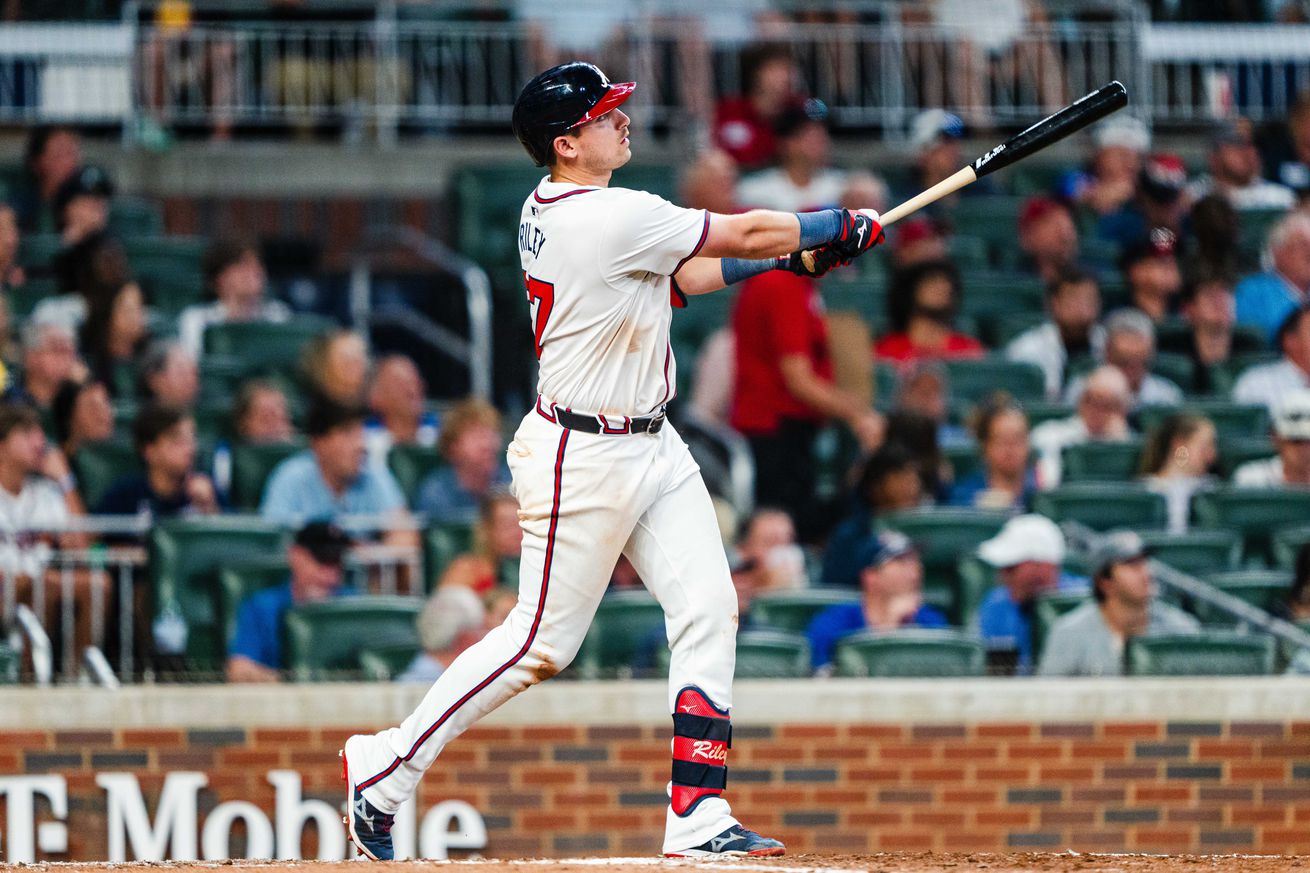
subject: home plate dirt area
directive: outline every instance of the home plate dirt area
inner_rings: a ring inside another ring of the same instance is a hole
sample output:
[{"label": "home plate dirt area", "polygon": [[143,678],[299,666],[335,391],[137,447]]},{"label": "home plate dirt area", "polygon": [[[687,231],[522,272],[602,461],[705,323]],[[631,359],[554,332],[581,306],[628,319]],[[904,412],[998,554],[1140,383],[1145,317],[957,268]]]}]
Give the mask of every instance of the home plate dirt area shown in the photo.
[{"label": "home plate dirt area", "polygon": [[495,859],[437,861],[417,860],[383,863],[349,862],[231,860],[203,862],[87,863],[40,863],[20,865],[0,864],[0,871],[75,873],[82,871],[168,871],[174,873],[208,873],[246,868],[260,873],[345,873],[423,871],[434,873],[598,873],[598,867],[610,873],[652,873],[656,870],[740,871],[744,873],[955,873],[976,870],[992,873],[1024,873],[1028,871],[1056,871],[1062,873],[1155,873],[1159,871],[1270,873],[1277,871],[1310,871],[1310,856],[1089,854],[1067,853],[963,853],[800,854],[774,859],[731,859],[703,861],[648,858]]}]

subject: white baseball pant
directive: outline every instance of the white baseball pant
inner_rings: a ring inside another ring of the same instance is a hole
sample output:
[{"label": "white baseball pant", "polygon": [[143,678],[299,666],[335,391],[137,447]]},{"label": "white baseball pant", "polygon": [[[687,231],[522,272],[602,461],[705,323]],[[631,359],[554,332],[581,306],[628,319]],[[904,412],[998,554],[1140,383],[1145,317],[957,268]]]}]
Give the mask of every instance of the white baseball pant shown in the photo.
[{"label": "white baseball pant", "polygon": [[[370,804],[392,813],[415,792],[419,780],[447,743],[511,697],[565,668],[578,651],[619,556],[625,553],[664,610],[671,656],[668,691],[670,714],[680,689],[696,685],[722,710],[730,708],[738,605],[711,500],[687,447],[667,420],[657,434],[598,435],[562,428],[535,409],[524,418],[507,452],[524,533],[518,603],[503,624],[460,655],[431,687],[416,710],[400,725],[354,744],[350,767]],[[696,847],[736,823],[725,799],[708,796],[683,817],[668,808],[664,852]]]}]

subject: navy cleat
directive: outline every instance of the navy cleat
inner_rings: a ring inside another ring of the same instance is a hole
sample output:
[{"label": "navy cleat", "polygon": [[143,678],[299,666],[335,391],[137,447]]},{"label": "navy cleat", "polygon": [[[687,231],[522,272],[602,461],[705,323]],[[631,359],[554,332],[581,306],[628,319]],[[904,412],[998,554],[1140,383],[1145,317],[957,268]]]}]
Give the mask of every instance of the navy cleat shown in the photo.
[{"label": "navy cleat", "polygon": [[342,762],[342,776],[347,785],[347,814],[343,818],[348,838],[362,854],[374,861],[393,861],[394,853],[391,832],[395,816],[381,811],[367,801],[350,777],[348,761],[344,749],[338,752]]},{"label": "navy cleat", "polygon": [[739,856],[785,856],[785,846],[780,841],[762,836],[737,824],[699,846],[677,852],[665,853],[664,857],[675,858],[705,858]]}]

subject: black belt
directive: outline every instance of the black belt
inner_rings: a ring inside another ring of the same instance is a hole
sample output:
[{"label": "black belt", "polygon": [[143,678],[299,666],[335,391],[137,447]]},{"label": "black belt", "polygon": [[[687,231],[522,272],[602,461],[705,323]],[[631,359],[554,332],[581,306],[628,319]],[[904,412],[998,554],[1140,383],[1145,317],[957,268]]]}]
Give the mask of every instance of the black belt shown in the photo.
[{"label": "black belt", "polygon": [[553,405],[548,407],[538,398],[537,411],[543,417],[568,429],[594,434],[604,434],[615,435],[648,433],[654,435],[660,431],[665,421],[665,412],[662,408],[653,416],[641,418],[622,417],[622,424],[617,424],[610,420],[615,417],[582,414],[559,408]]}]

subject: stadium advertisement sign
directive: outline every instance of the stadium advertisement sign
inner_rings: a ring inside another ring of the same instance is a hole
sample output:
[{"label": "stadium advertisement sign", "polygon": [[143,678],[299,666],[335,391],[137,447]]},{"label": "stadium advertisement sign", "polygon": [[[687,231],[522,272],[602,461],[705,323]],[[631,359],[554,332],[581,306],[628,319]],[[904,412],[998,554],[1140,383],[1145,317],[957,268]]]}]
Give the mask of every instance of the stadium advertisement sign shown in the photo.
[{"label": "stadium advertisement sign", "polygon": [[[325,801],[301,796],[302,774],[293,770],[272,770],[265,777],[274,789],[274,809],[270,811],[242,799],[219,803],[201,821],[199,795],[209,778],[201,772],[167,772],[152,818],[137,776],[131,773],[98,773],[94,779],[105,795],[107,862],[229,859],[232,833],[239,823],[245,835],[244,858],[300,859],[304,826],[312,821],[318,834],[317,859],[338,860],[347,858],[347,843],[341,823],[342,811]],[[56,854],[67,852],[70,822],[67,779],[59,774],[0,777],[0,796],[8,813],[0,837],[0,858],[10,863],[32,863],[37,853]],[[414,858],[446,859],[450,850],[484,849],[488,835],[482,814],[466,802],[448,799],[435,805],[420,817],[414,800],[399,810],[393,831],[397,859]],[[50,810],[50,820],[37,821],[38,800]]]}]

